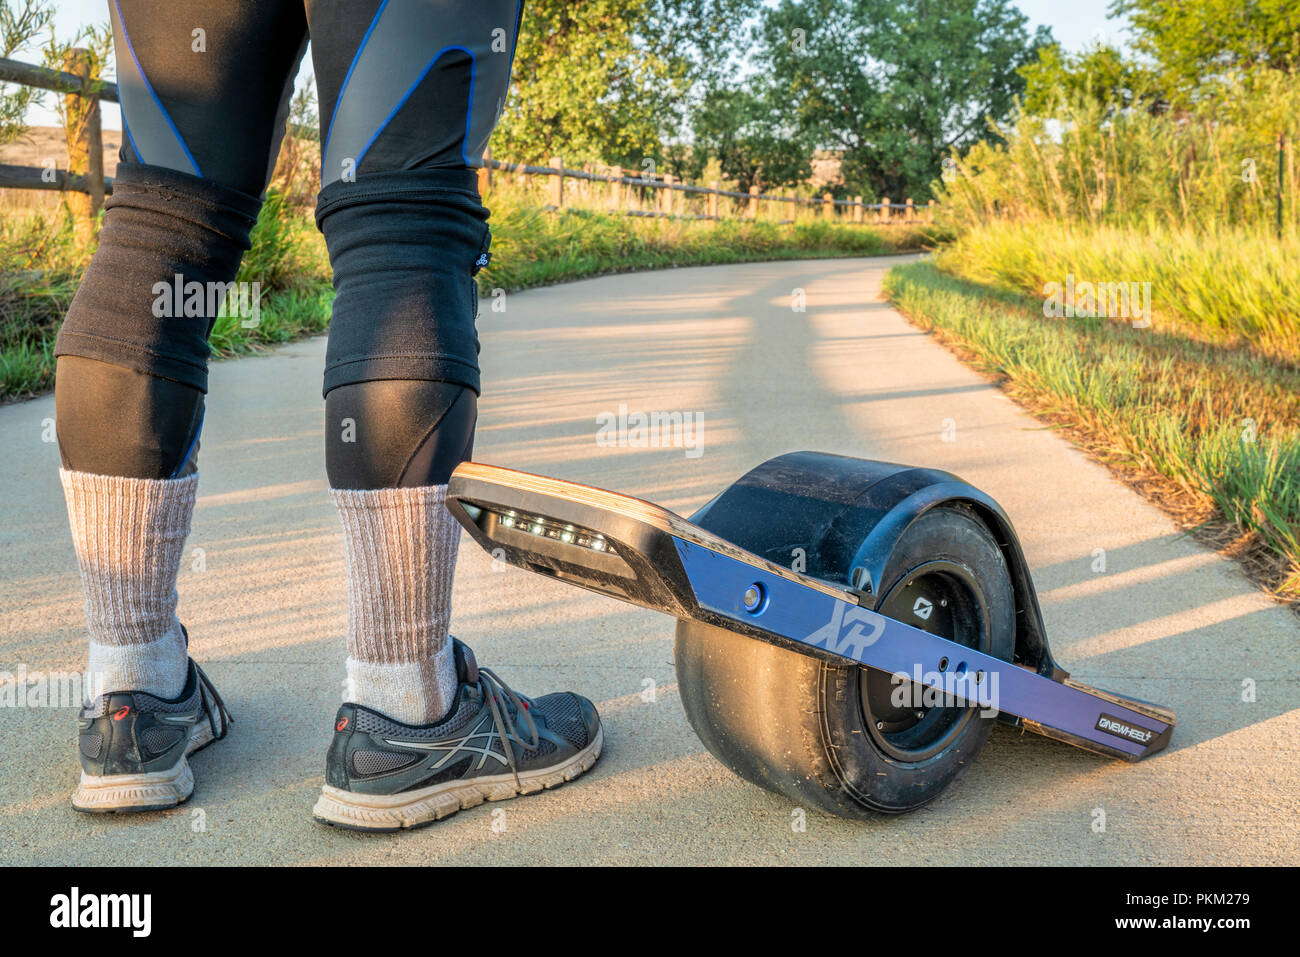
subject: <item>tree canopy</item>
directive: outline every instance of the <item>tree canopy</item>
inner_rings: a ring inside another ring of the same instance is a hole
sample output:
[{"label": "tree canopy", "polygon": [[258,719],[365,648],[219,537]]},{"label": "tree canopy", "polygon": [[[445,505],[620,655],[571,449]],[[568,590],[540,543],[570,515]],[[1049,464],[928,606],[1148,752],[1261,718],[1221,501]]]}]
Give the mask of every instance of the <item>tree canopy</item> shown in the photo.
[{"label": "tree canopy", "polygon": [[718,73],[744,18],[759,6],[756,0],[538,0],[529,0],[517,49],[510,102],[493,141],[499,154],[519,161],[542,161],[555,154],[639,167],[645,157],[659,162],[665,142],[682,127],[692,93]]},{"label": "tree canopy", "polygon": [[1186,95],[1209,82],[1228,81],[1259,68],[1293,72],[1300,66],[1300,4],[1295,0],[1113,0],[1111,14],[1127,16],[1134,30],[1136,50],[1155,61],[1171,92]]},{"label": "tree canopy", "polygon": [[1008,117],[1025,82],[1016,69],[1032,60],[1051,37],[1044,27],[1030,34],[1025,16],[1008,0],[783,0],[767,12],[758,28],[755,55],[778,102],[782,103],[799,140],[809,147],[836,151],[842,158],[842,191],[878,195],[927,197],[929,184],[939,176],[941,159],[948,150],[962,150],[988,133],[988,120]]}]

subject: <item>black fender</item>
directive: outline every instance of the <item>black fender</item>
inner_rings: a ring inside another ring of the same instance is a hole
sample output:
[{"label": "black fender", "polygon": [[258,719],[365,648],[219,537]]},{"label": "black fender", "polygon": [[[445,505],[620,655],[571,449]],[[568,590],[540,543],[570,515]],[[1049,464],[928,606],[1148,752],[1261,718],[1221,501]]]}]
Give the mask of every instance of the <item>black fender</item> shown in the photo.
[{"label": "black fender", "polygon": [[1014,661],[1058,682],[1069,675],[1052,658],[1038,601],[1026,559],[1009,517],[993,498],[953,474],[940,470],[817,452],[786,453],[754,468],[691,516],[690,521],[766,559],[823,580],[849,586],[863,595],[862,604],[873,608],[882,587],[881,577],[895,546],[908,526],[933,507],[958,503],[967,506],[997,539],[1012,578],[1017,614]]}]

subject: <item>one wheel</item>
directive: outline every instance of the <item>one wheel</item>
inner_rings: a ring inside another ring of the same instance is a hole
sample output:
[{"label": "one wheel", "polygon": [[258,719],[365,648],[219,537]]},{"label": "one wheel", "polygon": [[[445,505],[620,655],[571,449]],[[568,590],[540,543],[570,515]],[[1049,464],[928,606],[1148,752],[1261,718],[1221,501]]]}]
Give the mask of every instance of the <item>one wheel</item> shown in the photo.
[{"label": "one wheel", "polygon": [[[851,818],[903,813],[932,801],[970,765],[990,735],[995,719],[944,698],[928,707],[898,702],[890,675],[862,667],[835,665],[713,626],[679,620],[676,634],[675,665],[686,715],[701,740],[716,757],[742,778],[808,806]],[[1016,617],[1013,589],[1003,554],[985,525],[969,509],[957,504],[932,508],[908,526],[893,549],[881,581],[880,613],[1005,660],[1012,660]]]}]

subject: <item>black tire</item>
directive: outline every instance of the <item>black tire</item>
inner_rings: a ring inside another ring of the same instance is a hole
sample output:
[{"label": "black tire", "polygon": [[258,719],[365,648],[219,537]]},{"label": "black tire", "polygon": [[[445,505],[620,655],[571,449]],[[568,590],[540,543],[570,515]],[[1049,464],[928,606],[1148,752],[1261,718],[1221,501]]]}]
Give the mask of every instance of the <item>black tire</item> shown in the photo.
[{"label": "black tire", "polygon": [[[910,811],[932,801],[970,765],[990,735],[995,718],[981,716],[976,708],[937,705],[930,708],[900,709],[888,700],[889,676],[865,668],[834,665],[712,626],[679,621],[675,645],[676,671],[686,716],[705,746],[723,763],[746,780],[794,800],[842,816],[862,818]],[[1006,660],[1013,659],[1016,613],[1012,584],[1002,552],[988,529],[968,508],[956,505],[933,508],[914,521],[899,538],[882,577],[880,612]],[[919,597],[931,602],[927,619],[920,619],[913,611]]]}]

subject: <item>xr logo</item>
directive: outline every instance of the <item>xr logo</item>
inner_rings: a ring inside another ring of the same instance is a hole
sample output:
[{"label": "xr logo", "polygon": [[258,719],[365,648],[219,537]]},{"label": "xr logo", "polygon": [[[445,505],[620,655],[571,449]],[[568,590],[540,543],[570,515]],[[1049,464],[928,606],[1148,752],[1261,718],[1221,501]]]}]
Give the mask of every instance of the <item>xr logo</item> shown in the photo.
[{"label": "xr logo", "polygon": [[924,597],[918,597],[915,602],[913,608],[913,613],[919,618],[923,620],[928,620],[932,613],[933,609],[932,603]]},{"label": "xr logo", "polygon": [[823,646],[828,650],[861,661],[866,648],[875,643],[885,629],[885,619],[872,611],[836,600],[829,623],[808,636],[807,641],[814,646]]}]

